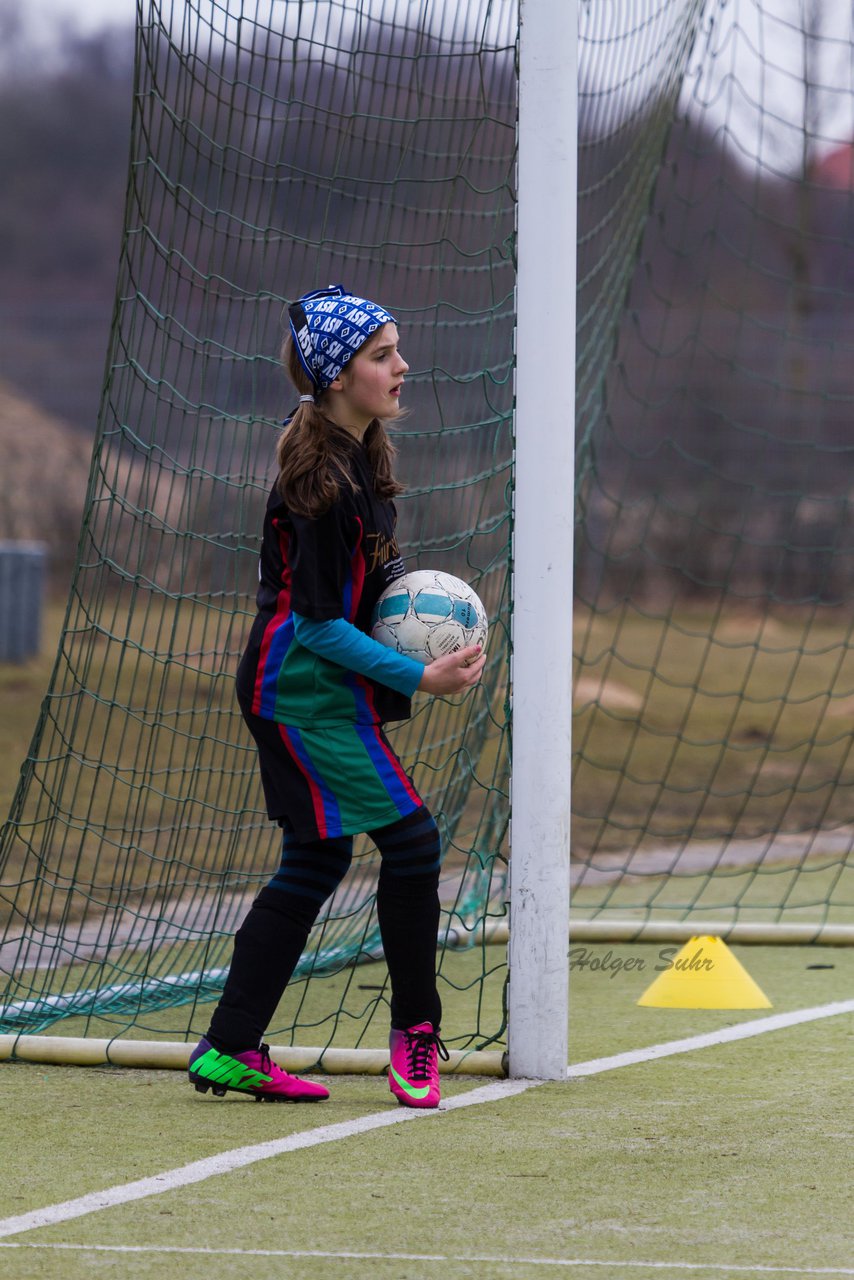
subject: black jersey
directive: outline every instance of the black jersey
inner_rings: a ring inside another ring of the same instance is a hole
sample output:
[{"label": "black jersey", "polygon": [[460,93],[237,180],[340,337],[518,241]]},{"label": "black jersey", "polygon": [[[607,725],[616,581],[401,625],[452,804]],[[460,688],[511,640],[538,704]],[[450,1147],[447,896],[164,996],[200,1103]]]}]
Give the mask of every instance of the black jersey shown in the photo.
[{"label": "black jersey", "polygon": [[259,717],[304,728],[345,723],[380,723],[408,718],[411,700],[392,689],[306,650],[295,638],[293,613],[319,621],[342,618],[369,634],[374,605],[387,585],[405,572],[396,539],[396,510],[393,502],[378,499],[364,446],[349,437],[342,441],[341,459],[356,487],[342,483],[338,500],[321,516],[312,520],[289,513],[275,485],[267,502],[259,567],[258,611],[238,673],[238,691],[243,702]]}]

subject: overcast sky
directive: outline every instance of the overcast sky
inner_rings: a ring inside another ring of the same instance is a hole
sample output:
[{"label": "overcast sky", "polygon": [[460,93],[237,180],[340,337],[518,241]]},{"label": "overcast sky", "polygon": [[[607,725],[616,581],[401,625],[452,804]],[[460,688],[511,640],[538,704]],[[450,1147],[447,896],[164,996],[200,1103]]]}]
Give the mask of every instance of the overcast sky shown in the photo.
[{"label": "overcast sky", "polygon": [[[735,153],[749,165],[757,160],[779,171],[801,168],[804,112],[809,113],[814,152],[825,152],[854,139],[854,84],[852,80],[854,29],[851,0],[708,0],[695,53],[715,52],[687,76],[684,93],[693,113],[702,110],[710,123],[721,126]],[[581,1],[580,24],[600,52],[595,61],[598,91],[617,88],[627,98],[648,96],[666,69],[670,28],[677,29],[679,9],[690,0],[607,0]],[[49,45],[55,41],[57,19],[87,33],[109,24],[134,25],[136,0],[29,0],[15,9],[33,36]],[[479,7],[457,0],[430,0],[427,12],[442,24],[464,22],[467,14]],[[216,27],[221,30],[224,13],[239,13],[238,0],[197,0],[193,7],[203,16],[216,12]],[[662,67],[632,63],[647,55],[649,43],[637,35],[650,25],[659,28]],[[283,16],[287,9],[281,0],[247,0],[248,12],[263,11],[265,5]],[[370,4],[399,14],[417,0],[369,0]],[[802,29],[806,20],[818,36],[806,52]],[[181,11],[181,0],[165,0],[163,12]],[[505,8],[512,0],[499,0],[492,13],[507,16]],[[804,89],[805,58],[813,84],[807,95]],[[606,44],[613,53],[602,57]]]},{"label": "overcast sky", "polygon": [[25,8],[44,16],[59,15],[72,18],[82,30],[91,30],[116,21],[132,24],[135,20],[136,10],[135,0],[31,0]]},{"label": "overcast sky", "polygon": [[112,24],[133,25],[136,17],[136,0],[29,0],[28,4],[21,6],[20,12],[29,29],[45,28],[56,18],[68,22],[85,34]]}]

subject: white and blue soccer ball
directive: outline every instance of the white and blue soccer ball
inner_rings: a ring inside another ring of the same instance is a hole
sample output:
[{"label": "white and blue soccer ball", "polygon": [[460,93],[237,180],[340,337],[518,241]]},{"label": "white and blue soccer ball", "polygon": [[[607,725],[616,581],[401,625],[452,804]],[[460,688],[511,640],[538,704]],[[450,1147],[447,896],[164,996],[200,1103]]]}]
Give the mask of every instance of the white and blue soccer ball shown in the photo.
[{"label": "white and blue soccer ball", "polygon": [[374,640],[428,665],[435,660],[469,645],[478,644],[485,648],[488,631],[488,620],[483,604],[475,592],[463,580],[442,571],[420,570],[403,575],[386,588],[375,606],[371,634]]}]

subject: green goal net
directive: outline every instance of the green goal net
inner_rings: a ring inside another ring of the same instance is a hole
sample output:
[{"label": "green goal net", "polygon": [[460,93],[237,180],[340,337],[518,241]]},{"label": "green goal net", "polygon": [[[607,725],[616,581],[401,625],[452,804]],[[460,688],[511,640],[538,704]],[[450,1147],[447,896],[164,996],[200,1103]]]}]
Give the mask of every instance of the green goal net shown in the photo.
[{"label": "green goal net", "polygon": [[[253,751],[233,699],[233,675],[252,613],[259,532],[280,421],[291,405],[277,359],[285,300],[334,280],[381,300],[400,318],[411,416],[400,426],[401,535],[410,566],[444,568],[473,583],[491,614],[488,675],[467,699],[422,701],[394,739],[438,819],[446,847],[439,963],[443,995],[457,1010],[449,1040],[461,1052],[504,1046],[504,951],[487,943],[506,919],[516,83],[518,8],[509,0],[451,3],[140,1],[126,220],[108,365],[78,559],[55,669],[0,847],[4,1031],[185,1038],[204,1029],[242,912],[277,863],[276,832],[264,815]],[[854,923],[850,759],[852,524],[850,506],[852,118],[850,21],[793,0],[652,0],[625,5],[579,3],[580,67],[573,902],[577,928],[716,922],[829,929]],[[386,994],[374,908],[375,853],[368,844],[320,921],[271,1034],[297,1045],[374,1047],[387,1032]],[[555,387],[555,430],[565,419],[571,370],[542,370]]]},{"label": "green goal net", "polygon": [[[448,1041],[462,1051],[502,1043],[503,956],[484,947],[492,918],[503,919],[507,812],[508,493],[511,448],[516,14],[511,6],[485,6],[480,20],[436,6],[399,6],[395,17],[368,3],[235,3],[143,5],[138,18],[133,127],[126,216],[109,361],[75,577],[52,681],[3,840],[4,969],[12,975],[1,1018],[5,1031],[41,1030],[62,1019],[62,1030],[90,1036],[188,1034],[205,1026],[208,1003],[221,988],[234,929],[278,862],[279,831],[263,811],[255,751],[235,704],[232,680],[253,613],[261,527],[280,425],[294,398],[277,361],[289,298],[338,280],[394,309],[408,363],[407,418],[399,429],[399,471],[409,490],[400,504],[400,542],[409,567],[446,569],[474,585],[492,618],[488,668],[483,684],[464,699],[417,699],[412,720],[394,730],[394,741],[437,819],[444,841],[440,975],[459,1013]],[[376,852],[365,842],[349,876],[320,919],[273,1032],[277,1040],[323,1045],[380,1045],[388,1023],[385,972],[365,980],[360,965],[382,955],[374,906]]]},{"label": "green goal net", "polygon": [[660,924],[711,921],[763,936],[849,938],[854,924],[851,719],[854,531],[851,515],[851,356],[854,327],[852,20],[850,9],[796,0],[674,3],[585,7],[586,22],[598,28],[582,63],[579,434],[574,781],[574,910],[581,917]]}]

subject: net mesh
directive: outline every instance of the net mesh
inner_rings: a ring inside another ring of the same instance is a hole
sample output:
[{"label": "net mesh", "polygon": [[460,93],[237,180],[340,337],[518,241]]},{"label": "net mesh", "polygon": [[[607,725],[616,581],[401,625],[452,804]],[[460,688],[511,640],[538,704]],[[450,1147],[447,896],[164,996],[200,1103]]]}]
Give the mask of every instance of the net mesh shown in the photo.
[{"label": "net mesh", "polygon": [[[276,834],[263,815],[253,749],[233,703],[233,674],[251,618],[261,517],[287,394],[276,361],[286,298],[334,280],[383,301],[401,320],[411,415],[400,428],[402,545],[410,565],[446,569],[473,583],[492,615],[488,673],[480,690],[461,701],[424,700],[393,738],[440,823],[446,846],[441,984],[465,1009],[456,1043],[464,1048],[503,1042],[503,955],[484,947],[485,925],[506,913],[507,719],[517,6],[512,3],[153,3],[140,7],[127,213],[108,366],[76,572],[53,677],[2,843],[4,1028],[38,1030],[61,1018],[69,1029],[191,1034],[221,984],[231,936],[253,893],[277,864]],[[580,51],[574,911],[581,918],[852,921],[850,732],[852,528],[848,474],[851,388],[851,18],[792,0],[640,0],[635,5],[579,5]],[[385,982],[361,983],[357,963],[376,956],[375,853],[367,844],[319,923],[274,1030],[296,1042],[366,1044],[387,1019]]]},{"label": "net mesh", "polygon": [[[487,914],[502,915],[507,803],[506,723],[508,488],[512,402],[514,74],[515,15],[508,5],[470,16],[351,4],[144,5],[139,15],[128,203],[111,348],[78,562],[55,671],[4,840],[5,964],[13,977],[4,1025],[38,1030],[61,1017],[78,1029],[181,1031],[206,1020],[195,1008],[221,989],[232,933],[278,861],[278,830],[264,815],[254,748],[235,706],[233,677],[254,609],[260,534],[281,419],[292,406],[278,359],[287,299],[331,280],[384,302],[398,317],[408,361],[408,417],[399,429],[400,471],[409,491],[400,504],[400,543],[408,565],[450,571],[474,585],[492,618],[489,666],[483,685],[468,698],[422,700],[393,739],[439,824],[446,852],[441,890],[445,941],[473,950]],[[380,1008],[387,1035],[386,982],[361,989],[352,965],[380,952],[374,904],[376,853],[368,843],[315,929],[275,1033],[311,1043],[363,1043]],[[501,965],[483,953],[459,977],[442,955],[442,984],[472,991],[458,1044],[481,1046],[501,1036]],[[490,1018],[482,1019],[483,987],[494,971]]]},{"label": "net mesh", "polygon": [[[583,83],[581,338],[574,813],[575,907],[579,915],[840,926],[854,923],[854,874],[851,863],[852,538],[850,460],[852,301],[852,17],[848,8],[785,0],[639,5],[619,32],[600,14],[597,62]],[[607,276],[608,308],[593,301]],[[639,238],[636,210],[646,211]]]}]

